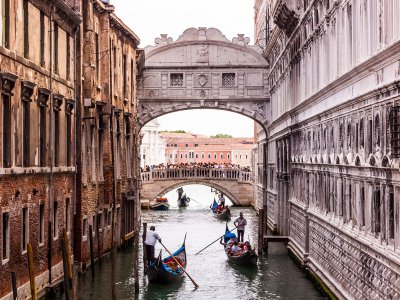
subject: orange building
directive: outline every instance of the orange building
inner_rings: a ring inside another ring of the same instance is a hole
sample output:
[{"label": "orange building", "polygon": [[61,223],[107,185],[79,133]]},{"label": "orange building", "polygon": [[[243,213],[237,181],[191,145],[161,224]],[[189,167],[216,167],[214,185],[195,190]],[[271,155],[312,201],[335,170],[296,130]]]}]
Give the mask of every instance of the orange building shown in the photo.
[{"label": "orange building", "polygon": [[190,133],[173,133],[167,132],[160,134],[166,143],[166,163],[169,164],[194,163],[217,163],[222,164],[227,163],[234,164],[238,164],[242,166],[251,166],[251,153],[253,146],[253,138],[212,138],[202,135]]}]

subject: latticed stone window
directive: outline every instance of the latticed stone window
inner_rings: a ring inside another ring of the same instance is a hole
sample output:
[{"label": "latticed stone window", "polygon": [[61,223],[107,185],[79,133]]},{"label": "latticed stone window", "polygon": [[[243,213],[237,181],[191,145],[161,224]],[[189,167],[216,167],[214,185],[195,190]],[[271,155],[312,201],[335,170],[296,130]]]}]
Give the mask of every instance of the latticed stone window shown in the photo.
[{"label": "latticed stone window", "polygon": [[395,106],[391,108],[390,117],[390,131],[391,137],[390,141],[391,151],[391,155],[396,158],[400,157],[400,106]]},{"label": "latticed stone window", "polygon": [[381,146],[380,145],[380,119],[378,113],[375,117],[375,142],[377,147]]},{"label": "latticed stone window", "polygon": [[183,86],[183,73],[171,73],[170,76],[170,85],[173,86]]},{"label": "latticed stone window", "polygon": [[364,140],[365,136],[364,131],[364,120],[365,119],[361,118],[360,123],[360,147],[364,148]]},{"label": "latticed stone window", "polygon": [[235,86],[235,73],[223,73],[222,76],[222,86],[225,87],[230,87]]}]

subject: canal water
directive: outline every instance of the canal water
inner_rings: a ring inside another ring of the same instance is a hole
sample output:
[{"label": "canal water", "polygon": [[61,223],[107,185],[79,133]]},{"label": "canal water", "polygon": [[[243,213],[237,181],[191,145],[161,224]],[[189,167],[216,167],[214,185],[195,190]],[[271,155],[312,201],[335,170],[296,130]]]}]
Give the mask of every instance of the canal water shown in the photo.
[{"label": "canal water", "polygon": [[[154,225],[164,244],[168,247],[170,251],[174,251],[180,247],[186,234],[187,259],[188,263],[187,270],[200,287],[195,290],[191,281],[185,276],[181,282],[171,285],[149,284],[143,273],[143,264],[141,260],[140,281],[140,293],[136,297],[134,293],[133,268],[133,254],[131,249],[119,252],[117,259],[117,291],[118,299],[292,299],[301,300],[326,299],[290,258],[284,245],[276,243],[270,245],[268,254],[264,254],[260,259],[256,268],[239,267],[229,263],[221,245],[217,242],[198,255],[194,254],[223,234],[225,229],[225,223],[215,218],[208,209],[213,197],[209,187],[194,185],[184,187],[185,192],[193,199],[188,208],[180,209],[176,206],[177,192],[173,191],[166,195],[170,201],[171,207],[169,211],[143,211],[142,220],[150,225]],[[90,270],[79,278],[79,298],[87,300],[96,299],[111,299],[111,288],[110,284],[111,272],[110,259],[106,257],[102,259],[101,267],[96,264],[96,276],[92,279]],[[248,223],[244,236],[254,245],[257,240],[257,214],[250,208],[232,207],[232,221],[227,224],[233,229],[233,221],[241,210]],[[155,250],[157,254],[162,249],[158,243]]]}]

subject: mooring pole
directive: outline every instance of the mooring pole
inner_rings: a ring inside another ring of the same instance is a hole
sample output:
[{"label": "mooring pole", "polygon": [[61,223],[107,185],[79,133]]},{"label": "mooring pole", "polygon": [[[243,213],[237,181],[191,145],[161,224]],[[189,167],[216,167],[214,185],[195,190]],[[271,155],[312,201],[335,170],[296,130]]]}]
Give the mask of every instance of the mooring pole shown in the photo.
[{"label": "mooring pole", "polygon": [[264,247],[264,209],[259,209],[259,221],[258,240],[258,254],[261,255],[263,251]]},{"label": "mooring pole", "polygon": [[32,300],[37,300],[37,296],[35,280],[34,263],[32,246],[31,243],[28,243],[27,247],[28,257],[28,264],[30,281],[31,297]]},{"label": "mooring pole", "polygon": [[94,264],[94,255],[93,242],[93,238],[92,225],[89,225],[89,233],[90,251],[91,265],[92,277],[96,276],[95,275]]},{"label": "mooring pole", "polygon": [[68,300],[70,299],[70,286],[69,282],[68,265],[68,261],[66,247],[65,241],[63,238],[62,247],[63,266],[64,290],[65,299]]},{"label": "mooring pole", "polygon": [[[134,234],[134,242],[133,249],[134,253],[133,257],[134,263],[133,261],[134,267],[134,278],[135,282],[134,284],[135,290],[135,294],[138,294],[139,292],[139,272],[138,268],[139,268],[138,264],[139,250],[139,230],[137,229]],[[138,226],[135,227],[138,228]]]},{"label": "mooring pole", "polygon": [[13,300],[17,300],[18,299],[17,284],[16,277],[16,273],[14,272],[12,272],[12,284],[13,296]]},{"label": "mooring pole", "polygon": [[143,233],[142,237],[143,245],[143,257],[144,273],[146,276],[147,272],[147,255],[145,243],[147,231],[147,223],[143,223]]}]

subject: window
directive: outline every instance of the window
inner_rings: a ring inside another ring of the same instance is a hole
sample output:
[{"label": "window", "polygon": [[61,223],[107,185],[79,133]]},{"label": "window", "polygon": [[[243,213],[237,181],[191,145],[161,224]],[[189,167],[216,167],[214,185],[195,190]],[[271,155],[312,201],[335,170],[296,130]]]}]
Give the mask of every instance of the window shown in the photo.
[{"label": "window", "polygon": [[205,155],[206,154],[202,153],[202,157],[204,160]]},{"label": "window", "polygon": [[170,85],[173,86],[183,86],[183,73],[171,73],[170,76]]},{"label": "window", "polygon": [[208,156],[208,159],[211,159],[211,154],[209,152]]},{"label": "window", "polygon": [[365,188],[363,187],[361,187],[360,192],[360,226],[365,226]]},{"label": "window", "polygon": [[217,159],[217,155],[218,154],[214,153],[214,159]]},{"label": "window", "polygon": [[22,145],[23,151],[23,167],[29,167],[30,165],[30,111],[30,97],[25,97],[24,94],[24,89],[22,89],[22,111],[23,117],[22,115],[23,121],[22,119],[23,125],[23,137],[22,141],[23,147]]},{"label": "window", "polygon": [[23,3],[23,21],[24,39],[23,38],[24,45],[24,56],[25,58],[29,58],[29,21],[28,0],[24,0]]},{"label": "window", "polygon": [[111,226],[112,222],[112,212],[110,209],[108,212],[108,218],[107,216],[108,222],[108,226]]},{"label": "window", "polygon": [[134,60],[131,60],[131,69],[130,74],[131,72],[130,76],[131,75],[130,79],[131,91],[131,99],[133,104],[134,100],[134,85],[135,81],[134,74]]},{"label": "window", "polygon": [[222,86],[225,87],[231,87],[235,86],[235,73],[223,73],[222,76]]},{"label": "window", "polygon": [[53,69],[54,73],[58,74],[58,35],[59,37],[58,30],[58,26],[55,22],[54,25],[54,37],[53,48],[54,53],[53,58]]},{"label": "window", "polygon": [[53,237],[56,238],[58,237],[58,202],[56,201],[54,201],[53,206]]},{"label": "window", "polygon": [[181,160],[183,158],[183,154],[181,154],[180,156]]},{"label": "window", "polygon": [[119,113],[116,113],[115,117],[116,123],[116,175],[117,179],[119,179],[121,178],[120,161],[121,143],[121,131],[120,124]]},{"label": "window", "polygon": [[196,152],[195,157],[197,160],[198,158],[198,154]]},{"label": "window", "polygon": [[230,154],[229,155],[228,153],[227,158],[230,159]]},{"label": "window", "polygon": [[125,130],[125,144],[126,160],[127,178],[131,178],[131,142],[130,135],[131,135],[130,131],[131,129],[130,127],[129,116],[125,116],[124,118],[125,124],[124,126]]},{"label": "window", "polygon": [[45,17],[44,12],[41,11],[40,14],[40,62],[41,66],[44,66],[45,64]]},{"label": "window", "polygon": [[117,87],[117,53],[115,45],[113,48],[113,60],[114,76],[114,91],[116,91]]},{"label": "window", "polygon": [[248,159],[248,155],[245,155],[245,159],[247,160]]},{"label": "window", "polygon": [[198,144],[194,144],[194,147],[198,147]]},{"label": "window", "polygon": [[59,167],[60,163],[60,118],[60,114],[58,109],[54,109],[54,165]]},{"label": "window", "polygon": [[380,189],[378,188],[376,188],[375,192],[374,190],[373,209],[373,215],[374,233],[380,233],[381,231],[381,204]]},{"label": "window", "polygon": [[41,203],[39,206],[39,244],[43,244],[44,242],[45,236],[44,238],[45,232],[45,220],[44,222],[45,207],[44,203]]},{"label": "window", "polygon": [[28,209],[29,208],[25,207],[23,208],[22,209],[22,224],[21,228],[22,232],[22,241],[21,239],[22,244],[21,247],[23,252],[27,250],[27,245],[29,241],[29,234],[28,232],[29,228],[29,224]]},{"label": "window", "polygon": [[389,211],[388,213],[389,217],[388,220],[389,224],[388,225],[388,237],[392,239],[394,238],[394,232],[395,234],[394,226],[395,222],[394,213],[395,204],[394,206],[394,192],[392,189],[389,193],[389,197],[388,202],[389,200],[388,207]]},{"label": "window", "polygon": [[67,72],[66,77],[68,80],[71,76],[70,77],[71,67],[71,56],[70,41],[70,37],[67,33],[66,35],[66,74]]},{"label": "window", "polygon": [[96,228],[98,232],[101,232],[102,230],[102,212],[99,212],[97,216],[97,228]]},{"label": "window", "polygon": [[9,213],[7,212],[3,212],[2,215],[2,240],[1,238],[2,244],[2,259],[3,261],[7,259],[9,259],[10,247],[10,236],[9,217]]},{"label": "window", "polygon": [[2,46],[8,48],[10,47],[9,43],[10,29],[10,0],[2,0]]},{"label": "window", "polygon": [[127,70],[126,54],[123,54],[122,59],[122,63],[123,81],[123,97],[126,98],[127,98],[127,78],[126,74]]},{"label": "window", "polygon": [[223,158],[223,154],[221,152],[220,157],[222,160]]},{"label": "window", "polygon": [[85,218],[87,217],[83,218],[82,223],[82,232],[83,240],[86,241],[87,239],[87,218]]},{"label": "window", "polygon": [[97,33],[95,33],[95,48],[96,54],[95,52],[96,66],[96,81],[99,86],[100,83],[100,55],[99,38],[99,34]]},{"label": "window", "polygon": [[95,129],[96,131],[94,124],[92,124],[91,129],[91,147],[90,152],[91,150],[91,162],[92,180],[94,182],[96,182],[96,158],[95,135]]},{"label": "window", "polygon": [[40,139],[39,137],[40,147],[40,154],[39,152],[40,158],[40,166],[42,167],[46,166],[46,106],[42,103],[39,108],[39,119],[40,124],[39,125],[39,133]]},{"label": "window", "polygon": [[185,147],[188,147],[190,145],[186,144],[185,143]]},{"label": "window", "polygon": [[65,205],[65,228],[66,232],[69,232],[70,230],[70,198],[66,198]]},{"label": "window", "polygon": [[[67,106],[71,108],[69,109],[67,109],[65,114],[66,124],[66,164],[67,166],[71,166],[72,164],[72,121],[71,117],[72,109],[72,104],[70,107],[69,105]],[[85,133],[82,134],[85,135]],[[84,148],[83,148],[83,149],[87,150]]]},{"label": "window", "polygon": [[186,160],[188,157],[187,152],[185,155]]},{"label": "window", "polygon": [[98,132],[98,153],[99,151],[98,160],[98,164],[99,180],[102,181],[104,180],[103,175],[103,163],[104,163],[103,159],[104,139],[104,130],[105,126],[103,118],[102,113],[103,112],[99,111],[98,116],[99,123]]},{"label": "window", "polygon": [[8,94],[2,94],[3,102],[3,141],[2,139],[3,145],[3,167],[6,168],[10,168],[11,166],[11,137],[12,133],[11,126],[11,96]]},{"label": "window", "polygon": [[390,118],[389,116],[390,124],[390,141],[392,157],[396,158],[400,157],[400,106],[395,106],[390,109]]},{"label": "window", "polygon": [[92,236],[95,236],[96,228],[97,227],[95,227],[97,223],[96,222],[96,215],[93,215],[92,218],[92,227],[91,225],[92,232]]}]

